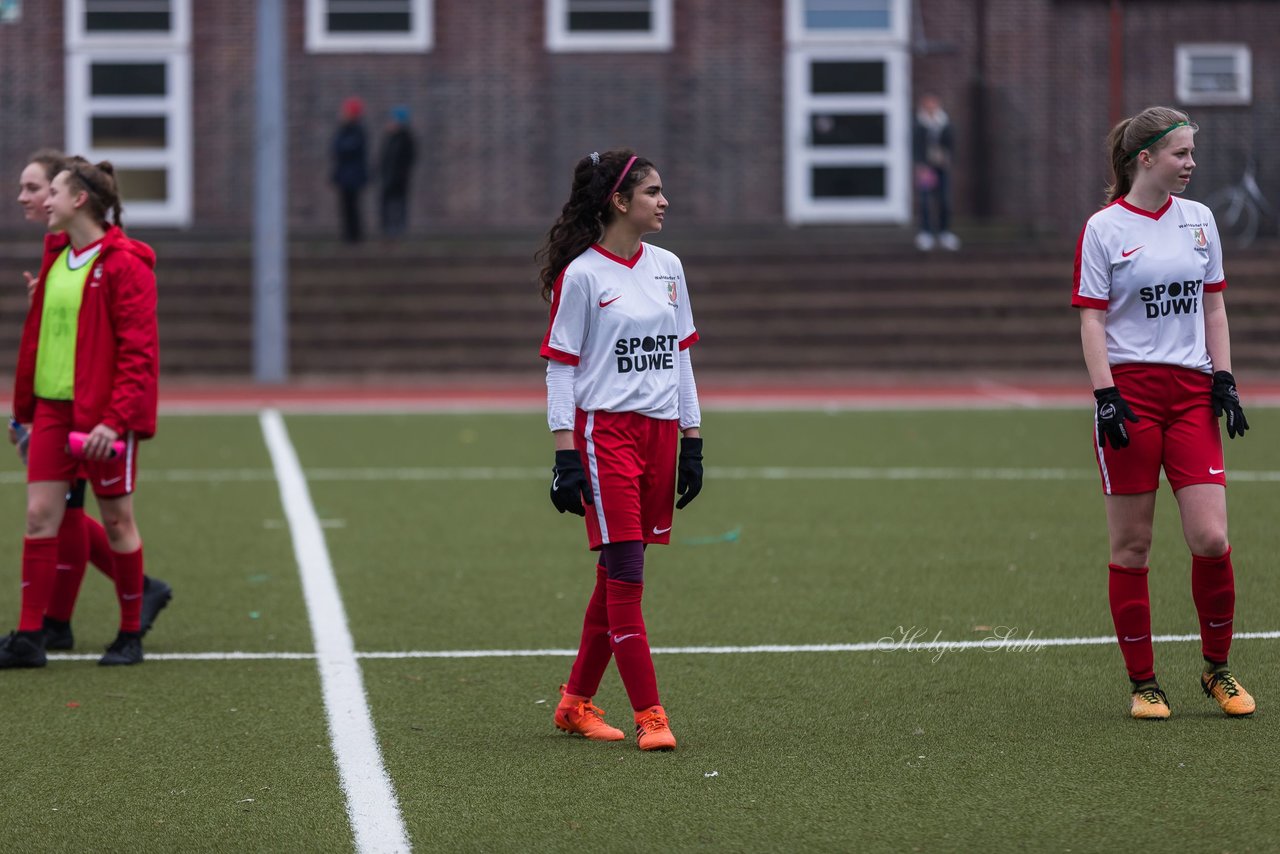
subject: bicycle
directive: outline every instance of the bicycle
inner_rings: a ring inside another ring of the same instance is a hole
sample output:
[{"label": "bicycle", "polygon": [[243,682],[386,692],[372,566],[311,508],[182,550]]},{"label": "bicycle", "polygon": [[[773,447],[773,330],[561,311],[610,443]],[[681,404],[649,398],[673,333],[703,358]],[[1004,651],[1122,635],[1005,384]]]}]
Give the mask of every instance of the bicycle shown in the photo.
[{"label": "bicycle", "polygon": [[1244,171],[1238,183],[1217,190],[1206,199],[1205,203],[1213,212],[1220,235],[1233,238],[1237,246],[1243,248],[1252,244],[1256,238],[1264,215],[1273,219],[1277,216],[1275,210],[1263,195],[1256,179],[1256,162],[1251,156],[1246,159]]}]

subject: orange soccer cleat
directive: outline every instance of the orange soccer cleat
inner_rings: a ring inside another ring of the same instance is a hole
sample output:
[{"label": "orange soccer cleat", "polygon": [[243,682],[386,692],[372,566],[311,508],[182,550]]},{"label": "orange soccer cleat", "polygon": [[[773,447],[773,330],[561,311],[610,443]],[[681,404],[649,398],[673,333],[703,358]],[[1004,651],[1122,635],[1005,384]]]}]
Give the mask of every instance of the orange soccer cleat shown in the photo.
[{"label": "orange soccer cleat", "polygon": [[673,750],[676,746],[676,740],[670,728],[668,717],[661,705],[654,705],[642,711],[635,713],[636,729],[638,747],[642,750]]},{"label": "orange soccer cleat", "polygon": [[1238,682],[1233,674],[1224,667],[1201,675],[1201,686],[1207,696],[1215,700],[1228,716],[1246,716],[1252,714],[1256,707],[1254,699]]},{"label": "orange soccer cleat", "polygon": [[604,711],[590,702],[590,698],[565,693],[566,684],[560,686],[561,699],[555,711],[554,720],[556,728],[571,734],[579,734],[591,740],[608,741],[616,741],[625,739],[623,731],[606,723],[603,718]]},{"label": "orange soccer cleat", "polygon": [[1166,720],[1170,715],[1170,709],[1166,695],[1155,682],[1151,682],[1140,688],[1136,687],[1132,694],[1131,715],[1134,719],[1143,720]]}]

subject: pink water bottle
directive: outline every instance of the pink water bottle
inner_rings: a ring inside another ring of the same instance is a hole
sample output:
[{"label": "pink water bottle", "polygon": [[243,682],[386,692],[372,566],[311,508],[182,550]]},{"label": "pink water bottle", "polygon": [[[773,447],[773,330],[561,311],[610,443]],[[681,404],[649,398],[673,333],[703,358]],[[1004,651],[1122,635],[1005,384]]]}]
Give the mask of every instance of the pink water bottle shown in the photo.
[{"label": "pink water bottle", "polygon": [[[78,459],[85,459],[84,444],[88,437],[88,433],[74,431],[69,433],[67,450],[70,455]],[[112,443],[110,451],[109,458],[114,458],[125,453],[125,441],[117,440]]]}]

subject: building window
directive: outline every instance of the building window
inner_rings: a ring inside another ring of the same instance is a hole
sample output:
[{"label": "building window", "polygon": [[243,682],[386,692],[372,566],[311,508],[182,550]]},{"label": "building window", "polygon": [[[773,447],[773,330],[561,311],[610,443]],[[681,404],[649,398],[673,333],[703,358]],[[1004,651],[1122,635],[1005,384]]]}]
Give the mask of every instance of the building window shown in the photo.
[{"label": "building window", "polygon": [[909,4],[903,0],[787,0],[787,33],[789,42],[820,44],[856,40],[860,42],[892,40],[906,41]]},{"label": "building window", "polygon": [[108,159],[113,164],[123,202],[126,224],[184,227],[192,223],[192,105],[189,39],[190,29],[190,0],[66,0],[67,29],[66,79],[67,117],[66,150],[95,162]]},{"label": "building window", "polygon": [[186,47],[190,39],[190,0],[66,0],[66,40],[69,48],[100,46],[104,47],[141,46]]},{"label": "building window", "polygon": [[1191,105],[1242,105],[1252,103],[1251,53],[1248,46],[1240,44],[1192,44],[1177,46],[1175,60],[1178,98],[1181,103]]},{"label": "building window", "polygon": [[341,52],[364,53],[389,52],[427,52],[433,47],[433,0],[306,0],[306,47],[309,52]]},{"label": "building window", "polygon": [[787,215],[790,222],[906,222],[910,214],[910,118],[907,95],[907,59],[904,52],[890,46],[872,45],[860,48],[848,47],[790,48],[787,73]]},{"label": "building window", "polygon": [[784,13],[788,41],[785,60],[786,125],[785,134],[787,220],[795,224],[860,222],[905,223],[911,218],[911,191],[908,21],[911,4],[908,0],[785,0]]},{"label": "building window", "polygon": [[670,51],[673,45],[672,14],[672,0],[546,0],[546,43],[548,50],[556,52],[618,50],[641,51]]}]

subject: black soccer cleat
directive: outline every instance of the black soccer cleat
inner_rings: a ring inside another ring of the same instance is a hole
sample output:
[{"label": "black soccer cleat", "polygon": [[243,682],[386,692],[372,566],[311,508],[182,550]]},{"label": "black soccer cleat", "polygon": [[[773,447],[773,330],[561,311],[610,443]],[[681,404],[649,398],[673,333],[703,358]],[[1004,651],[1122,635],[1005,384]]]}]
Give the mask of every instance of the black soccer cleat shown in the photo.
[{"label": "black soccer cleat", "polygon": [[100,666],[123,666],[143,663],[143,652],[141,640],[142,632],[120,632],[99,661]]},{"label": "black soccer cleat", "polygon": [[44,646],[46,650],[70,650],[74,648],[74,639],[70,622],[57,620],[46,616],[43,621]]},{"label": "black soccer cleat", "polygon": [[164,609],[172,598],[172,587],[160,579],[144,576],[142,609],[140,617],[141,635],[145,635],[151,628],[159,612]]},{"label": "black soccer cleat", "polygon": [[22,632],[12,632],[0,642],[0,668],[37,668],[46,666],[47,662],[42,631]]}]

